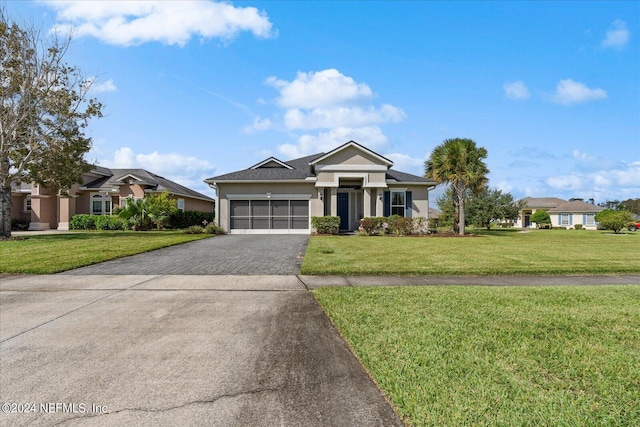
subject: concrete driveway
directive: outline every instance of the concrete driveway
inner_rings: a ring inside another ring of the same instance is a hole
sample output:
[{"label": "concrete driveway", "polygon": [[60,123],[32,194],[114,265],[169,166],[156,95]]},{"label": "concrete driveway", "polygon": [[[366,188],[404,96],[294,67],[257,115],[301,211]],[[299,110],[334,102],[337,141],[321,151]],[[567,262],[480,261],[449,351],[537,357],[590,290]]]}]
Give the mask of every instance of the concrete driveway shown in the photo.
[{"label": "concrete driveway", "polygon": [[6,403],[0,416],[0,425],[152,425],[289,426],[402,425],[388,404],[341,339],[305,286],[296,276],[92,275],[67,274],[4,279],[0,284],[0,403]]}]

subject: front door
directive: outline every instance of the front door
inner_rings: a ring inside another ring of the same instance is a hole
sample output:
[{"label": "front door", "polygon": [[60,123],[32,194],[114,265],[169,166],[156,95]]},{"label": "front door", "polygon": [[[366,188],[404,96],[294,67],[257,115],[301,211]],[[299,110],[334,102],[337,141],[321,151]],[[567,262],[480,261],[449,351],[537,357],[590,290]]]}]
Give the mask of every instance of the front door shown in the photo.
[{"label": "front door", "polygon": [[345,192],[337,192],[337,213],[340,218],[340,230],[349,230],[349,193]]}]

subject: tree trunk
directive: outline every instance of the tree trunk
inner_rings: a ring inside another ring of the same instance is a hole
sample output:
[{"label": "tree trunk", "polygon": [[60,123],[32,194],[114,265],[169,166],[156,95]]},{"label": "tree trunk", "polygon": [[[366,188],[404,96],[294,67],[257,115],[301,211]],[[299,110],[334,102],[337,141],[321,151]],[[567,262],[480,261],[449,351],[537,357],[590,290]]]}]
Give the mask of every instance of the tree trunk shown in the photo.
[{"label": "tree trunk", "polygon": [[11,197],[11,187],[10,185],[0,188],[0,237],[11,238],[11,205],[12,204]]}]

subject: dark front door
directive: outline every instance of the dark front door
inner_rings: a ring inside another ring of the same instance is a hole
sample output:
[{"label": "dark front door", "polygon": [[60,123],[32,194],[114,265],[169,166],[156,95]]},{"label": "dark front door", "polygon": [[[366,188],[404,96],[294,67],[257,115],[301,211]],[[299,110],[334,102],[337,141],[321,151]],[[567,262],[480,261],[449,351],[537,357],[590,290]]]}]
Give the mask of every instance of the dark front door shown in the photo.
[{"label": "dark front door", "polygon": [[337,197],[337,213],[341,220],[340,223],[340,230],[348,230],[349,226],[349,193],[343,192],[338,192]]}]

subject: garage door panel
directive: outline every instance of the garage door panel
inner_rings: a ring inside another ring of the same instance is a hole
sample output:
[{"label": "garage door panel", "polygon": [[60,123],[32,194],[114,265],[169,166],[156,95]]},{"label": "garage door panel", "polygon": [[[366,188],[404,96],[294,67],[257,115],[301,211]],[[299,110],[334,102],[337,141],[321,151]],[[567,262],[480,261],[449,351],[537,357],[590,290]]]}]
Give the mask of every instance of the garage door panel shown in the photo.
[{"label": "garage door panel", "polygon": [[230,230],[309,230],[309,200],[232,200],[230,203]]}]

